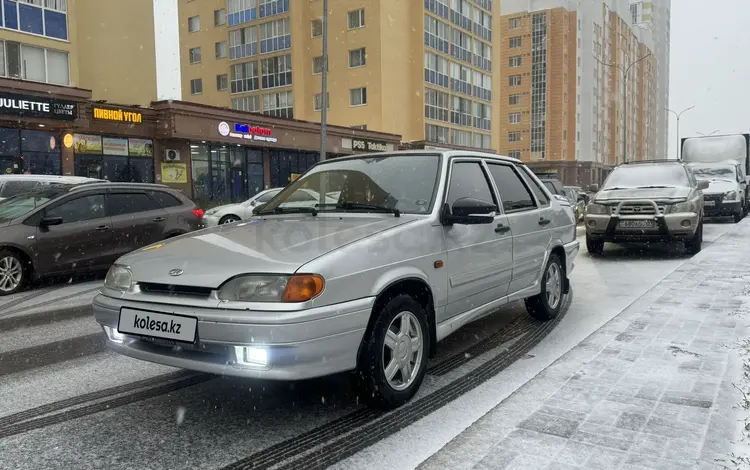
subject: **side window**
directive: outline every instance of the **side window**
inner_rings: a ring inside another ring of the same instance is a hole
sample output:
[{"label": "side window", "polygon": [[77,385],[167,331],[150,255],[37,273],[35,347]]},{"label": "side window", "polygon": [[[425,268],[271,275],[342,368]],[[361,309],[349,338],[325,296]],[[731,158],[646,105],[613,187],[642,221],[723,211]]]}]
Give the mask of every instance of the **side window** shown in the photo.
[{"label": "side window", "polygon": [[111,216],[116,216],[141,212],[144,212],[161,209],[158,204],[144,193],[115,193],[109,195],[109,211]]},{"label": "side window", "polygon": [[265,203],[269,201],[275,196],[277,195],[279,191],[272,191],[274,192],[269,192],[259,197],[256,201],[258,203]]},{"label": "side window", "polygon": [[166,192],[160,191],[152,191],[148,194],[163,208],[177,207],[182,205],[182,202],[178,198],[173,195]]},{"label": "side window", "polygon": [[451,168],[450,183],[448,192],[447,203],[452,207],[456,200],[463,198],[472,198],[494,203],[495,201],[486,176],[479,162],[458,162],[453,164]]},{"label": "side window", "polygon": [[503,207],[506,212],[510,211],[527,210],[537,208],[531,193],[526,187],[521,178],[510,165],[489,164],[490,172],[496,184],[502,201]]},{"label": "side window", "polygon": [[65,202],[57,206],[46,211],[46,217],[61,217],[64,224],[85,221],[106,217],[105,204],[105,198],[103,194],[81,196]]},{"label": "side window", "polygon": [[521,167],[523,170],[520,172],[523,173],[525,178],[524,178],[528,185],[532,190],[541,206],[546,206],[550,204],[550,199],[547,194],[544,190],[539,182],[535,179],[530,171],[525,167]]},{"label": "side window", "polygon": [[307,192],[302,190],[296,190],[287,200],[287,202],[310,202],[318,200]]}]

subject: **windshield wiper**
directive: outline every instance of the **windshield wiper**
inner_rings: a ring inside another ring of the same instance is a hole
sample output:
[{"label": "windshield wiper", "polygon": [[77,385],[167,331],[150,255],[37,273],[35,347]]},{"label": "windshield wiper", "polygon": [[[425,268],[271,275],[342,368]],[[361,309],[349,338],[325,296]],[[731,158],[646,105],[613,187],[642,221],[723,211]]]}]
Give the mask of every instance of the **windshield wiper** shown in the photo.
[{"label": "windshield wiper", "polygon": [[630,187],[613,187],[609,188],[605,188],[601,190],[603,191],[607,191],[620,190],[633,189]]},{"label": "windshield wiper", "polygon": [[321,208],[330,208],[348,210],[359,210],[372,212],[393,213],[396,217],[400,217],[401,214],[399,210],[395,208],[391,208],[384,206],[364,203],[348,202],[341,204],[317,204],[316,207]]},{"label": "windshield wiper", "polygon": [[637,189],[659,189],[676,188],[676,186],[656,185],[648,185],[644,186],[639,186],[635,188]]},{"label": "windshield wiper", "polygon": [[317,217],[318,211],[315,207],[289,207],[288,208],[282,207],[277,207],[270,211],[259,211],[257,215],[280,214],[308,213]]}]

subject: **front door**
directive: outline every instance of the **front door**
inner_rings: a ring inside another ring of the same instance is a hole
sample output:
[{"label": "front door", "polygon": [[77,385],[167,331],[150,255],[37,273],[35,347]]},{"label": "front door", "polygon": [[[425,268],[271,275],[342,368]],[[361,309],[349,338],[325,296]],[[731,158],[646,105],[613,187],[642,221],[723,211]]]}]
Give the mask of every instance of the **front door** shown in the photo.
[{"label": "front door", "polygon": [[45,210],[44,217],[62,217],[62,225],[38,226],[36,233],[37,242],[36,263],[38,272],[43,273],[61,272],[107,264],[112,261],[113,251],[113,237],[111,223],[105,209],[105,196],[103,192],[75,195]]},{"label": "front door", "polygon": [[551,239],[552,216],[549,204],[545,206],[538,204],[520,173],[513,163],[488,163],[488,167],[503,203],[503,208],[507,215],[513,237],[513,275],[509,290],[510,295],[531,286],[537,280],[545,262],[545,255]]},{"label": "front door", "polygon": [[111,215],[116,248],[116,256],[120,256],[140,248],[164,239],[168,213],[157,202],[147,195],[145,191],[113,191],[108,196],[107,201],[109,214]]},{"label": "front door", "polygon": [[[491,301],[501,298],[507,294],[512,272],[512,238],[505,215],[498,215],[493,224],[469,225],[456,224],[444,227],[447,255],[446,267],[448,272],[448,303],[445,314],[446,318],[438,319],[439,322],[481,306]],[[474,198],[489,202],[498,203],[491,190],[488,177],[480,160],[463,159],[453,161],[450,168],[449,183],[446,201],[451,207],[456,200],[463,198]]]}]

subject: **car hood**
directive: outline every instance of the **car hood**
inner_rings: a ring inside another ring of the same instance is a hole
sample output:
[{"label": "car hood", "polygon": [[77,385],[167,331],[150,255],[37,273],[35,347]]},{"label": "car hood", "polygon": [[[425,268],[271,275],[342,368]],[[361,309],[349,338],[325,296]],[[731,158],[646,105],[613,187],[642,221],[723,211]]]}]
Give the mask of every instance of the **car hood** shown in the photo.
[{"label": "car hood", "polygon": [[[266,219],[254,218],[244,223],[225,225],[198,231],[142,248],[120,258],[117,263],[130,266],[134,281],[216,288],[232,276],[248,273],[274,273],[291,274],[310,261],[336,249],[383,231],[417,220],[415,216],[343,216],[274,216]],[[178,278],[168,275],[173,268],[183,270]]]},{"label": "car hood", "polygon": [[684,200],[690,195],[691,189],[687,187],[675,187],[673,188],[630,188],[618,190],[602,191],[597,194],[595,198],[595,202],[611,202],[625,200]]},{"label": "car hood", "polygon": [[703,194],[722,194],[729,191],[735,191],[739,190],[739,185],[736,181],[717,179],[712,180],[706,180],[709,184],[709,188],[703,190]]}]

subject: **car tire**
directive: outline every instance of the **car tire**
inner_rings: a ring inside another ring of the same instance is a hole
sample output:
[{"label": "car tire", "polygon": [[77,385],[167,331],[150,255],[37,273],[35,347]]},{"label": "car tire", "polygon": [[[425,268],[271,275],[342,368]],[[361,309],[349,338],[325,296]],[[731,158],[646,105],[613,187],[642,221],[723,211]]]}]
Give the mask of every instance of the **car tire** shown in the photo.
[{"label": "car tire", "polygon": [[734,223],[739,223],[744,217],[744,210],[742,207],[739,212],[733,215]]},{"label": "car tire", "polygon": [[541,291],[538,295],[525,299],[526,309],[531,316],[541,321],[548,321],[557,317],[562,308],[564,297],[565,270],[559,257],[555,254],[551,254],[541,279]]},{"label": "car tire", "polygon": [[[426,373],[428,356],[430,349],[430,339],[427,316],[423,307],[410,296],[403,294],[390,299],[379,311],[372,311],[376,317],[371,330],[364,341],[359,360],[358,369],[359,387],[365,398],[372,405],[387,410],[397,408],[410,400],[419,389]],[[403,380],[408,373],[407,381]]]},{"label": "car tire", "polygon": [[691,255],[697,254],[701,251],[702,247],[703,235],[703,221],[701,220],[694,236],[689,240],[685,242],[685,248],[687,253]]},{"label": "car tire", "polygon": [[219,225],[229,224],[237,222],[242,220],[241,218],[235,215],[227,215],[223,217],[219,220]]},{"label": "car tire", "polygon": [[588,234],[586,234],[586,244],[587,250],[590,254],[595,255],[603,255],[604,247],[604,241],[599,239],[595,239]]},{"label": "car tire", "polygon": [[29,281],[31,271],[30,267],[24,258],[16,252],[11,250],[0,250],[0,296],[15,294],[23,289]]}]

